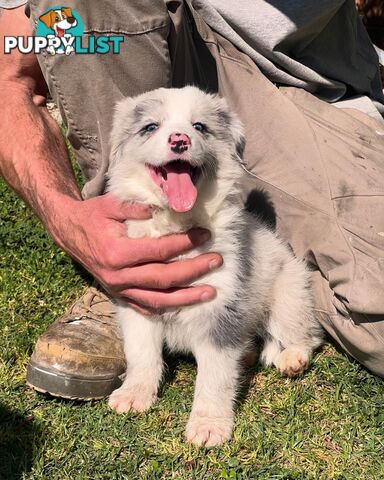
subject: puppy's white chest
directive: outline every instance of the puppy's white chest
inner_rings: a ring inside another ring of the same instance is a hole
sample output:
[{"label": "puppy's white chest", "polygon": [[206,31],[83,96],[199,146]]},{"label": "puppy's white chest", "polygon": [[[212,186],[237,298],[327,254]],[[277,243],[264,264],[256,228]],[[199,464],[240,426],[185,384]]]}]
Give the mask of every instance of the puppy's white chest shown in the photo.
[{"label": "puppy's white chest", "polygon": [[164,330],[163,329],[165,343],[170,350],[189,353],[195,351],[195,347],[205,339],[209,335],[209,331],[212,326],[211,323],[214,321],[215,315],[211,315],[207,316],[204,305],[196,305],[188,309],[183,309],[179,312],[166,314],[163,318]]}]

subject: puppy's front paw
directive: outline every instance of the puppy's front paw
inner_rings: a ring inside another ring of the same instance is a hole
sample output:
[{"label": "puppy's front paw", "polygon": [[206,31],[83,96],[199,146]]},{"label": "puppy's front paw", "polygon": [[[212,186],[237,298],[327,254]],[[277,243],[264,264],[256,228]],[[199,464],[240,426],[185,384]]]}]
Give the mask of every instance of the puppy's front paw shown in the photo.
[{"label": "puppy's front paw", "polygon": [[150,407],[156,400],[156,392],[149,388],[144,387],[128,388],[123,386],[110,394],[108,405],[118,413],[124,413],[129,411],[142,412],[150,408]]},{"label": "puppy's front paw", "polygon": [[195,415],[191,415],[186,428],[186,440],[198,446],[212,447],[220,445],[231,439],[233,426],[233,417],[206,417]]},{"label": "puppy's front paw", "polygon": [[310,358],[308,352],[299,348],[293,347],[289,347],[282,351],[279,356],[277,362],[277,367],[281,374],[290,377],[294,377],[299,375],[303,373],[308,367]]}]

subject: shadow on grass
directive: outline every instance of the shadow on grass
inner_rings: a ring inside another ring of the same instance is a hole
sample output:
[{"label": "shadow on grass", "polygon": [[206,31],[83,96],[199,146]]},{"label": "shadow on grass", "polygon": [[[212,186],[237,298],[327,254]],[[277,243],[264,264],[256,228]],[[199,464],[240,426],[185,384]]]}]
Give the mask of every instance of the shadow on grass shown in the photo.
[{"label": "shadow on grass", "polygon": [[177,371],[181,364],[185,362],[194,366],[197,374],[197,367],[196,362],[192,354],[174,353],[170,353],[165,347],[163,352],[164,366],[164,373],[162,381],[160,386],[159,393],[160,397],[164,391],[174,380],[177,374]]},{"label": "shadow on grass", "polygon": [[32,417],[27,416],[25,417],[17,413],[10,410],[2,405],[0,405],[0,479],[9,480],[17,480],[23,478],[23,473],[27,472],[31,469],[34,457],[37,451],[36,447],[39,443],[42,435],[41,428],[37,426]]},{"label": "shadow on grass", "polygon": [[89,285],[91,285],[95,284],[95,281],[91,274],[83,267],[79,263],[72,259],[71,260],[75,273],[80,276],[85,283]]},{"label": "shadow on grass", "polygon": [[[247,397],[250,386],[253,379],[263,368],[259,363],[259,359],[262,346],[262,342],[261,339],[255,339],[253,348],[246,356],[241,363],[239,381],[236,398],[235,411],[240,410]],[[160,398],[164,393],[164,392],[173,381],[177,375],[177,371],[181,363],[187,363],[194,366],[195,369],[195,378],[197,373],[197,364],[192,354],[173,354],[165,350],[164,353],[164,358],[165,368],[163,380],[160,385],[159,394]],[[194,377],[194,383],[196,380]]]},{"label": "shadow on grass", "polygon": [[235,411],[240,411],[248,395],[249,390],[253,379],[263,368],[260,362],[260,355],[262,348],[262,340],[255,337],[252,350],[243,358],[242,364],[242,368],[239,385],[236,398]]}]

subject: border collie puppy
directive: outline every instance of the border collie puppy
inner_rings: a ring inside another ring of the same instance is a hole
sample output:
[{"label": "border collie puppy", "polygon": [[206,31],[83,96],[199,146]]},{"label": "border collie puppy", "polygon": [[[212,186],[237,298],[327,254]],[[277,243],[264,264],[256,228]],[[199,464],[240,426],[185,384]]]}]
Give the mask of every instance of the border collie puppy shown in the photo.
[{"label": "border collie puppy", "polygon": [[308,366],[312,353],[322,342],[321,328],[314,318],[308,271],[303,262],[295,258],[288,247],[268,228],[244,209],[240,196],[241,179],[244,171],[241,165],[244,142],[242,126],[238,119],[228,108],[225,100],[216,95],[206,94],[194,86],[178,89],[159,89],[123,100],[117,105],[111,137],[111,163],[107,190],[123,201],[141,202],[155,207],[152,219],[140,221],[127,221],[127,233],[130,238],[153,237],[186,231],[193,227],[207,228],[212,234],[210,241],[181,258],[191,257],[203,252],[218,251],[224,259],[223,266],[207,274],[202,281],[215,287],[218,294],[212,301],[146,317],[118,300],[118,315],[123,334],[127,366],[126,376],[122,386],[111,394],[108,404],[118,412],[145,411],[155,402],[163,370],[162,350],[165,343],[171,351],[191,352],[196,359],[198,370],[192,410],[186,429],[186,440],[198,445],[212,446],[221,444],[231,438],[234,420],[234,404],[241,374],[241,360],[250,350],[255,336],[263,338],[262,363],[274,366],[285,376],[300,375]]}]

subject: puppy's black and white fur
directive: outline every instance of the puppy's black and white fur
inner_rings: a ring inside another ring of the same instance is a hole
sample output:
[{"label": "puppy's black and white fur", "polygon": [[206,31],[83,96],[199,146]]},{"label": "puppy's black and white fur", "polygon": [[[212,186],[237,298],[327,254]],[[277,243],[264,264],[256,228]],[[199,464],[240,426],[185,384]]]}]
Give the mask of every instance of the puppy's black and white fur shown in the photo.
[{"label": "puppy's black and white fur", "polygon": [[127,235],[134,238],[146,236],[155,237],[177,232],[184,232],[193,227],[207,228],[212,234],[211,241],[183,257],[191,257],[204,252],[217,251],[224,257],[223,267],[209,273],[198,282],[213,285],[217,291],[216,298],[208,302],[145,318],[119,301],[118,314],[124,337],[127,371],[123,385],[111,394],[108,404],[118,412],[146,410],[155,401],[163,370],[162,351],[164,341],[171,351],[192,352],[197,361],[198,369],[193,407],[186,430],[186,438],[195,444],[213,446],[230,439],[234,420],[234,405],[241,367],[241,360],[251,347],[255,334],[264,338],[261,360],[266,365],[274,364],[282,374],[292,376],[302,373],[308,365],[313,350],[321,344],[321,330],[313,315],[312,299],[309,287],[309,274],[305,266],[274,233],[243,208],[239,192],[242,174],[241,157],[244,146],[242,127],[236,116],[230,112],[224,100],[215,95],[206,94],[193,86],[180,89],[160,89],[121,101],[117,106],[112,134],[112,158],[107,189],[122,200],[140,202],[156,207],[151,220],[127,222]]}]

